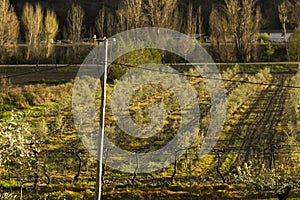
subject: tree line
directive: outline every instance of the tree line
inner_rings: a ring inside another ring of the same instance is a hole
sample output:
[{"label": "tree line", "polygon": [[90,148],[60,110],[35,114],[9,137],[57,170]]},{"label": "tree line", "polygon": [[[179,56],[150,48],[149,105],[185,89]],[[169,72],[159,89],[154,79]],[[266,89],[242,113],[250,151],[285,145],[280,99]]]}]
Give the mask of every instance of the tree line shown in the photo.
[{"label": "tree line", "polygon": [[[212,51],[215,57],[222,61],[233,61],[246,62],[252,60],[256,60],[258,52],[256,42],[259,37],[262,24],[262,15],[260,6],[256,0],[225,0],[221,3],[215,4],[208,16],[209,20],[205,19],[200,5],[195,6],[191,1],[185,6],[180,6],[176,0],[164,0],[160,1],[150,0],[124,0],[114,9],[103,5],[94,21],[94,30],[88,36],[96,35],[99,37],[107,36],[108,37],[125,30],[141,27],[160,27],[172,29],[193,36],[204,33],[210,36]],[[25,2],[21,18],[18,18],[10,1],[11,0],[3,0],[0,9],[3,14],[0,19],[0,61],[3,62],[17,53],[17,43],[20,38],[20,29],[24,30],[24,38],[26,42],[26,52],[24,56],[27,60],[42,58],[49,58],[53,52],[53,42],[56,38],[59,32],[62,32],[63,38],[71,40],[73,42],[79,42],[85,34],[87,28],[84,23],[85,11],[80,4],[73,4],[71,8],[67,11],[66,23],[63,30],[59,30],[59,22],[55,12],[50,9],[43,9],[39,3],[33,5]],[[285,42],[286,42],[286,54],[289,55],[286,35],[287,29],[287,25],[294,26],[298,25],[296,21],[297,11],[300,6],[299,1],[287,0],[283,0],[278,7],[278,17],[281,23]],[[203,21],[209,21],[209,30],[204,30]]]},{"label": "tree line", "polygon": [[[49,58],[53,52],[53,43],[59,31],[59,22],[55,12],[49,9],[44,10],[39,3],[35,4],[25,3],[21,19],[18,18],[9,0],[3,0],[0,9],[2,15],[0,19],[0,61],[3,62],[10,57],[15,55],[17,53],[18,49],[17,43],[20,36],[20,26],[23,26],[26,45],[26,53],[24,57],[28,60],[39,60],[39,58]],[[84,27],[83,22],[84,12],[81,6],[74,4],[68,12],[66,29],[69,38],[73,41],[80,41],[81,35]]]}]

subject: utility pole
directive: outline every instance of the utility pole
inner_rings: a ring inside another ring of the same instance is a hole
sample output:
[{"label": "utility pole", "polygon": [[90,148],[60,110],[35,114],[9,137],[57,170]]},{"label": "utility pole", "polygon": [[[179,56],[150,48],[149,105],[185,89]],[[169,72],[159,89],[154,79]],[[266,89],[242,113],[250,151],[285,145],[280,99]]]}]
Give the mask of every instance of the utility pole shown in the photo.
[{"label": "utility pole", "polygon": [[96,185],[96,189],[95,200],[101,200],[102,188],[102,179],[103,167],[102,169],[103,161],[103,154],[104,138],[105,118],[106,97],[106,88],[107,78],[108,58],[108,41],[105,37],[103,40],[97,40],[99,45],[99,41],[104,42],[105,55],[104,58],[104,72],[102,78],[100,78],[100,80],[102,88],[101,100],[100,115],[100,123],[101,129],[99,133],[97,144],[97,170]]}]

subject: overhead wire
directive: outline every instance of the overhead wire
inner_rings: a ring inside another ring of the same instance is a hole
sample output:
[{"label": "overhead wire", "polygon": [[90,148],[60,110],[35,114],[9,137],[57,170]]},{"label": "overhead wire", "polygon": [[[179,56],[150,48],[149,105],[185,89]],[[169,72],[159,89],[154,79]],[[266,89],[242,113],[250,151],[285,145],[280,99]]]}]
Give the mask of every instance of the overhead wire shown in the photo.
[{"label": "overhead wire", "polygon": [[0,77],[0,81],[2,79],[7,79],[17,77],[28,75],[36,74],[37,73],[51,71],[53,70],[66,68],[72,66],[71,64],[65,64],[67,65],[59,66],[54,66],[56,67],[42,69],[44,66],[43,67],[35,66],[35,71],[26,72],[22,73],[14,74],[6,76],[4,75]]},{"label": "overhead wire", "polygon": [[[193,78],[201,78],[214,80],[218,80],[228,82],[240,83],[251,84],[259,85],[274,86],[278,87],[289,88],[300,89],[300,86],[295,86],[279,84],[269,83],[255,82],[244,80],[233,80],[221,78],[217,78],[205,76],[196,75],[192,75],[181,73],[164,72],[164,73],[169,74],[180,75]],[[120,65],[125,67],[134,68],[144,69],[145,70],[158,72],[162,72],[162,71],[154,69],[147,68],[143,67],[130,65],[121,63],[115,63],[116,65]]]},{"label": "overhead wire", "polygon": [[[272,83],[255,82],[244,80],[234,80],[221,78],[215,77],[203,76],[199,75],[195,75],[180,73],[166,72],[154,69],[152,69],[144,67],[131,65],[123,63],[112,63],[115,65],[121,66],[129,68],[136,68],[145,70],[150,71],[158,72],[163,73],[161,72],[168,74],[179,75],[192,78],[201,78],[211,80],[217,80],[227,82],[237,83],[248,84],[259,85],[270,86],[287,88],[300,89],[300,86],[288,85]],[[8,76],[4,76],[0,77],[0,81],[2,79],[6,79],[23,76],[28,75],[36,74],[37,73],[51,71],[57,69],[67,68],[68,67],[73,66],[72,64],[69,64],[65,65],[52,67],[54,68],[40,69],[43,67],[37,68],[39,69],[32,72],[28,72],[10,75]],[[100,63],[98,63],[98,65],[103,65]]]}]

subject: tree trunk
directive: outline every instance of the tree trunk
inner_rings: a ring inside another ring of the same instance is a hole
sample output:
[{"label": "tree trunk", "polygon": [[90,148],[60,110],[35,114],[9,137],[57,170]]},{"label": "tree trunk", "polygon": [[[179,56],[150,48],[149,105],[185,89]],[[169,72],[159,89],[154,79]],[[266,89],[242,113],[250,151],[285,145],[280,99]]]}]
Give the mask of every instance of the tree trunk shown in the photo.
[{"label": "tree trunk", "polygon": [[218,160],[217,166],[216,169],[217,173],[219,174],[222,179],[223,183],[226,183],[225,177],[223,175],[219,169],[219,168],[221,165],[221,156],[219,152],[217,152]]},{"label": "tree trunk", "polygon": [[292,188],[290,187],[292,186],[289,186],[285,188],[284,193],[281,194],[277,194],[278,199],[281,200],[287,200],[289,194]]},{"label": "tree trunk", "polygon": [[82,160],[80,156],[79,155],[80,152],[79,151],[76,155],[76,156],[78,159],[79,160],[77,173],[74,177],[74,181],[77,182],[78,182],[78,179],[80,175],[82,164]]},{"label": "tree trunk", "polygon": [[39,172],[38,168],[39,168],[38,164],[39,160],[38,153],[36,150],[33,150],[33,151],[35,158],[35,162],[33,168],[34,166],[34,184],[33,188],[36,190],[38,185],[39,177]]},{"label": "tree trunk", "polygon": [[175,152],[175,156],[174,165],[173,171],[170,182],[173,183],[176,173],[177,169],[177,152]]},{"label": "tree trunk", "polygon": [[139,167],[138,156],[137,152],[136,154],[136,166],[132,180],[132,183],[134,183],[137,175],[137,171]]},{"label": "tree trunk", "polygon": [[43,172],[47,179],[46,183],[48,186],[51,182],[50,176],[48,175],[47,170],[45,164],[43,167]]},{"label": "tree trunk", "polygon": [[288,46],[286,34],[287,34],[286,25],[285,21],[283,24],[283,32],[284,30],[283,34],[285,45],[286,53],[288,61],[289,59],[289,55]]},{"label": "tree trunk", "polygon": [[24,199],[23,198],[23,184],[21,184],[20,193],[20,200]]}]

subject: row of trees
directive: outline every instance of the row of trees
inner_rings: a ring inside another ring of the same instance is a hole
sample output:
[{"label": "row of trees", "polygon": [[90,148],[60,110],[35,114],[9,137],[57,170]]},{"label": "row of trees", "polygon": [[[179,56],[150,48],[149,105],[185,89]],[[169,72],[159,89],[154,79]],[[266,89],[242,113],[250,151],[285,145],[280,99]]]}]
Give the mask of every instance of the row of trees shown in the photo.
[{"label": "row of trees", "polygon": [[[59,23],[55,11],[47,9],[45,15],[42,7],[38,4],[33,5],[28,3],[26,3],[23,9],[21,20],[24,29],[25,39],[27,47],[27,50],[25,58],[28,60],[44,57],[49,58],[53,50],[52,44],[59,30]],[[12,5],[11,5],[9,0],[3,0],[1,4],[0,11],[3,14],[0,18],[0,61],[3,62],[7,58],[16,54],[17,50],[17,44],[20,33],[20,21],[17,16]],[[83,27],[83,23],[84,11],[80,6],[74,5],[72,7],[68,12],[66,29],[68,33],[69,38],[75,41],[79,41],[80,40]]]},{"label": "row of trees", "polygon": [[[213,48],[214,57],[222,61],[236,61],[245,62],[256,59],[259,52],[256,42],[259,38],[262,19],[261,9],[258,5],[257,0],[224,0],[224,3],[220,3],[213,7],[209,17],[209,28],[209,33]],[[176,30],[188,34],[193,35],[206,32],[202,28],[202,14],[200,6],[195,7],[192,3],[188,3],[186,7],[179,7],[175,0],[166,0],[158,2],[151,0],[136,0],[132,1],[124,0],[116,11],[109,8],[104,7],[100,10],[95,22],[97,31],[101,35],[110,36],[118,32],[134,28],[148,26],[164,27]],[[287,34],[287,28],[288,24],[298,25],[295,22],[296,11],[300,4],[291,0],[283,0],[278,7],[278,18],[282,25],[283,34],[284,38],[287,57],[288,57]]]},{"label": "row of trees", "polygon": [[[260,8],[257,4],[257,0],[241,0],[237,1],[233,0],[224,0],[225,4],[217,7],[213,7],[210,17],[210,38],[212,42],[214,51],[219,59],[223,61],[241,61],[246,62],[250,60],[255,60],[258,52],[255,42],[258,40],[261,26],[262,17]],[[289,59],[290,55],[287,37],[287,29],[288,25],[298,26],[297,20],[298,20],[297,14],[300,3],[296,1],[288,0],[283,0],[278,6],[278,18],[282,27],[283,37],[285,44],[286,55]],[[270,50],[270,45],[266,47],[266,51]],[[293,55],[291,59],[294,59]]]},{"label": "row of trees", "polygon": [[[244,163],[244,166],[237,168],[238,175],[235,177],[242,183],[243,183],[259,192],[272,191],[276,194],[279,200],[286,200],[288,197],[292,189],[299,188],[300,184],[298,176],[299,174],[299,142],[297,138],[298,125],[299,117],[299,105],[300,93],[299,89],[295,88],[290,88],[288,93],[288,97],[285,103],[283,114],[283,118],[282,123],[283,123],[284,141],[281,148],[285,149],[285,156],[282,156],[281,164],[273,168],[268,169],[263,165],[254,165],[254,163]],[[298,86],[300,83],[300,71],[298,71],[296,75],[290,80],[289,85],[294,86]]]},{"label": "row of trees", "polygon": [[[138,27],[149,26],[163,27],[177,30],[190,35],[203,32],[202,27],[202,20],[201,7],[194,7],[191,3],[185,8],[180,8],[175,0],[166,0],[158,2],[153,0],[136,0],[132,1],[124,0],[118,10],[114,11],[104,7],[99,12],[96,22],[96,27],[100,35],[112,35],[116,32]],[[218,7],[214,7],[210,15],[210,37],[213,44],[214,51],[217,53],[221,60],[235,61],[233,60],[244,61],[249,61],[252,57],[252,42],[257,40],[259,33],[261,14],[260,10],[256,5],[256,0],[243,0],[239,1],[233,0],[225,0],[225,4]]]},{"label": "row of trees", "polygon": [[[100,9],[94,23],[99,36],[111,36],[119,32],[133,28],[150,26],[155,27],[162,27],[176,30],[191,35],[198,33],[205,33],[202,29],[202,17],[201,6],[195,6],[191,2],[184,6],[179,6],[177,0],[164,0],[160,1],[150,0],[125,0],[115,9],[104,6]],[[220,3],[213,7],[209,17],[210,37],[215,57],[222,61],[237,61],[246,62],[250,60],[255,60],[258,53],[256,42],[259,36],[262,18],[261,15],[261,10],[257,3],[257,0],[224,0],[224,3]],[[25,39],[27,44],[27,52],[25,58],[29,60],[43,55],[48,58],[52,53],[51,43],[58,33],[58,20],[54,11],[47,10],[45,16],[40,4],[33,5],[26,3],[23,9],[23,13],[21,19],[24,30]],[[20,23],[9,0],[3,0],[0,12],[4,13],[0,25],[0,33],[1,59],[3,63],[4,57],[11,56],[16,50],[16,46],[19,35]],[[85,30],[84,21],[85,12],[80,5],[73,5],[67,14],[66,25],[63,31],[64,37],[76,42],[80,41]],[[285,40],[287,43],[286,34],[287,24],[292,22],[292,17],[296,15],[292,10],[299,5],[291,0],[285,0],[278,6],[278,17],[282,25]],[[41,41],[46,41],[45,50],[41,51]],[[95,35],[95,30],[90,33]]]},{"label": "row of trees", "polygon": [[256,0],[243,0],[239,1],[233,0],[225,0],[225,5],[218,8],[213,8],[210,18],[211,36],[211,40],[216,51],[218,53],[222,60],[230,60],[249,61],[253,55],[253,41],[257,41],[259,33],[260,24],[261,16],[260,9],[256,5]]},{"label": "row of trees", "polygon": [[[118,32],[138,27],[151,26],[163,27],[178,30],[188,34],[193,34],[197,32],[201,32],[201,7],[196,8],[190,3],[186,9],[181,9],[175,0],[164,0],[160,2],[152,0],[145,1],[141,0],[136,0],[132,1],[126,0],[122,4],[117,10],[113,11],[104,6],[99,12],[95,22],[95,26],[100,36],[110,36]],[[58,32],[58,20],[54,11],[48,9],[45,16],[42,8],[39,4],[33,5],[26,3],[24,7],[21,20],[23,25],[25,38],[27,46],[26,59],[30,60],[42,57],[48,58],[52,52],[52,43]],[[6,43],[0,43],[4,52],[0,52],[2,57],[1,61],[3,62],[5,58],[13,55],[17,50],[17,43],[19,35],[20,23],[9,0],[4,0],[2,11],[7,18],[2,18],[1,28],[8,31],[1,33],[0,38],[6,38]],[[83,23],[85,14],[83,8],[79,5],[72,5],[72,7],[68,12],[66,21],[67,23],[64,29],[64,36],[74,42],[79,42],[82,37],[85,28]],[[47,45],[42,45],[40,41],[45,41]],[[183,17],[187,14],[187,17]]]},{"label": "row of trees", "polygon": [[162,27],[176,30],[188,34],[195,34],[196,32],[201,33],[202,31],[201,7],[194,7],[192,3],[189,3],[185,8],[179,7],[176,0],[164,0],[160,1],[150,0],[124,0],[121,4],[117,10],[112,10],[106,7],[104,7],[100,10],[96,19],[96,28],[99,34],[99,35],[103,35],[110,36],[118,32],[134,28],[141,27],[151,26],[152,27]]},{"label": "row of trees", "polygon": [[41,51],[41,41],[43,34],[47,40],[47,51],[46,56],[50,56],[51,47],[50,43],[56,35],[58,30],[58,24],[55,13],[52,11],[47,10],[46,15],[44,19],[43,12],[41,7],[38,3],[34,6],[26,3],[24,9],[22,17],[22,21],[25,29],[25,33],[26,43],[28,47],[26,57],[26,59],[30,59],[34,56],[39,56]]}]

